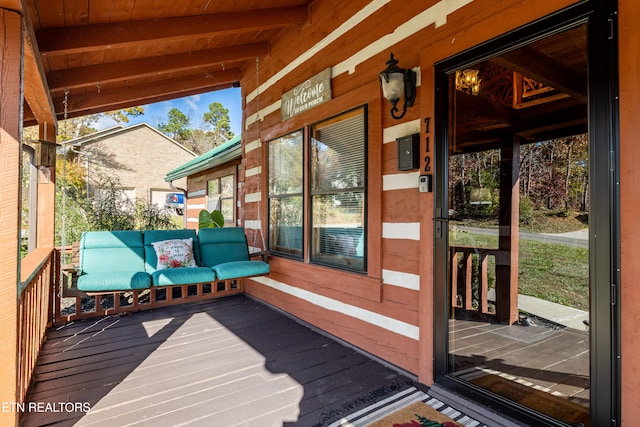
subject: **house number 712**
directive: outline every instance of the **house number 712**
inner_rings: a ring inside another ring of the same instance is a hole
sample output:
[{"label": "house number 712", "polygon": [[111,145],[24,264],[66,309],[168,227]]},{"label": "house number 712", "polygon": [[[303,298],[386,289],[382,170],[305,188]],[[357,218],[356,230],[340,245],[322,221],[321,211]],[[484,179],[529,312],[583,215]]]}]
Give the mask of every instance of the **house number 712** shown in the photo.
[{"label": "house number 712", "polygon": [[424,119],[425,125],[425,152],[426,154],[424,158],[425,165],[424,168],[424,172],[429,172],[431,171],[430,162],[431,164],[430,145],[430,134],[429,136],[430,131],[429,127],[430,123],[430,117],[428,117]]}]

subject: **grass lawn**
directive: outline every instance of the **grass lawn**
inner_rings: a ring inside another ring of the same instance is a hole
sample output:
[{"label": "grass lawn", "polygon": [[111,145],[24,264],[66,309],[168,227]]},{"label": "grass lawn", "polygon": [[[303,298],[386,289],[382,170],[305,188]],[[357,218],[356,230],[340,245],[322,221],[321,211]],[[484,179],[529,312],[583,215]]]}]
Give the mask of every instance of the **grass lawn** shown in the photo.
[{"label": "grass lawn", "polygon": [[[520,253],[519,268],[519,293],[543,299],[583,310],[588,310],[589,294],[588,249],[571,247],[566,245],[540,242],[529,240],[520,239],[519,248]],[[497,248],[497,237],[464,232],[451,231],[450,236],[450,245],[471,246],[485,248]],[[495,265],[494,258],[489,258],[489,267],[490,283],[495,283]]]}]

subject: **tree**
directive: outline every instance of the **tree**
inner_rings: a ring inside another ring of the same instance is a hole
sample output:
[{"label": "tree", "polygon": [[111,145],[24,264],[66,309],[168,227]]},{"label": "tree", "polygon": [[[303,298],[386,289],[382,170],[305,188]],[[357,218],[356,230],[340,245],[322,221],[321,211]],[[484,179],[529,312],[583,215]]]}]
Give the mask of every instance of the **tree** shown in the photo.
[{"label": "tree", "polygon": [[61,142],[88,135],[97,131],[94,126],[102,117],[109,117],[118,124],[123,123],[128,123],[130,117],[137,117],[144,114],[144,107],[137,106],[123,109],[110,111],[103,113],[93,114],[75,118],[60,121],[58,125],[58,133],[57,140]]},{"label": "tree", "polygon": [[234,133],[232,132],[230,127],[229,112],[220,102],[214,102],[209,105],[209,111],[204,113],[203,118],[205,123],[212,128],[213,138],[213,145],[214,147],[227,141],[234,137]]},{"label": "tree", "polygon": [[123,123],[129,123],[129,117],[137,117],[144,114],[144,108],[140,106],[132,107],[123,109],[110,111],[102,114],[111,118],[118,124]]},{"label": "tree", "polygon": [[192,131],[189,126],[190,124],[190,118],[177,108],[172,108],[168,113],[168,123],[159,123],[158,127],[159,130],[178,142],[184,145],[188,144],[192,136]]}]

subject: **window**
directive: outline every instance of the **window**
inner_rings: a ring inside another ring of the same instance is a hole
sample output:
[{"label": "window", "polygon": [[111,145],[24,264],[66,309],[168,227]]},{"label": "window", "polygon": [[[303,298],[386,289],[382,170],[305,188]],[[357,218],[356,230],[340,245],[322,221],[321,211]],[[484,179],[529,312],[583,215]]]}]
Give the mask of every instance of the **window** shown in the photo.
[{"label": "window", "polygon": [[311,261],[338,266],[359,271],[365,271],[364,255],[365,241],[364,217],[365,213],[366,167],[366,125],[364,108],[360,108],[332,119],[326,120],[311,127],[310,156],[311,231]]},{"label": "window", "polygon": [[207,211],[218,210],[221,211],[226,222],[234,222],[234,175],[227,175],[222,177],[209,180],[207,184]]},{"label": "window", "polygon": [[303,141],[303,131],[301,130],[269,142],[269,246],[271,251],[284,254],[298,258],[302,258],[303,254]]},{"label": "window", "polygon": [[[308,258],[309,262],[362,272],[366,271],[365,253],[366,171],[366,108],[362,107],[309,126],[308,136],[301,130],[269,142],[269,251],[301,259]],[[308,236],[309,245],[303,245],[303,236]],[[311,211],[309,215],[304,214],[305,207]],[[309,255],[304,256],[306,247]]]}]

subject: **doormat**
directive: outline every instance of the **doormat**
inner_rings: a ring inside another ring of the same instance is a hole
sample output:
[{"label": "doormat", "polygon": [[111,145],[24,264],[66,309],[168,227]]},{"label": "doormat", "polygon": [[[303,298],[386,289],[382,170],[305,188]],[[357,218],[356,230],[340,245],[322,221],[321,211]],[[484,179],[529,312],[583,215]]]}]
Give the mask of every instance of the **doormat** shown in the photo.
[{"label": "doormat", "polygon": [[571,400],[565,396],[552,394],[550,390],[546,390],[540,387],[532,387],[503,377],[498,375],[489,374],[470,379],[469,381],[483,388],[508,399],[544,414],[567,423],[588,426],[590,423],[589,408],[582,405]]},{"label": "doormat", "polygon": [[[410,387],[376,402],[362,409],[353,412],[334,421],[321,425],[331,427],[347,427],[386,426],[393,427],[394,423],[400,425],[404,424],[411,427],[422,427],[415,415],[425,411],[425,405],[429,411],[427,417],[436,424],[423,424],[427,426],[438,426],[442,423],[436,420],[451,421],[457,422],[451,426],[487,427],[487,426],[420,390],[414,387]],[[414,417],[405,421],[396,421],[390,418],[417,404],[421,411],[409,410],[409,417]],[[392,424],[387,424],[387,420],[391,420]],[[414,421],[419,424],[410,424]],[[380,424],[381,420],[386,420]]]},{"label": "doormat", "polygon": [[444,415],[425,403],[421,402],[416,402],[387,416],[382,419],[368,425],[368,427],[463,427],[462,425],[454,421],[450,418]]}]

